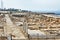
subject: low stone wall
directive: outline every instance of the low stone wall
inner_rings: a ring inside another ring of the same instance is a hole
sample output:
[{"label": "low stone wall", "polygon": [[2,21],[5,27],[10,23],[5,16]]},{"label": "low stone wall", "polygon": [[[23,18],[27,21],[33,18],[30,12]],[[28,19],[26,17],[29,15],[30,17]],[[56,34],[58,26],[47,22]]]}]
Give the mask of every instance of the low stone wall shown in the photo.
[{"label": "low stone wall", "polygon": [[49,39],[39,38],[41,39],[37,38],[31,38],[28,40],[60,40],[60,39]]}]

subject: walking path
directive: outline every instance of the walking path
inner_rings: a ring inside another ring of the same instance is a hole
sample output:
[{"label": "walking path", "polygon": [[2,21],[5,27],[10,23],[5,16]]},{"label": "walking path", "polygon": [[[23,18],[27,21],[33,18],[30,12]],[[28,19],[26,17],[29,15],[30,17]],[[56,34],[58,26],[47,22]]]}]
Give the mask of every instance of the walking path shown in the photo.
[{"label": "walking path", "polygon": [[5,28],[6,28],[5,32],[6,30],[6,35],[10,35],[9,34],[16,36],[11,38],[15,39],[26,39],[19,28],[15,25],[13,23],[10,18],[8,14],[5,14],[6,24]]}]

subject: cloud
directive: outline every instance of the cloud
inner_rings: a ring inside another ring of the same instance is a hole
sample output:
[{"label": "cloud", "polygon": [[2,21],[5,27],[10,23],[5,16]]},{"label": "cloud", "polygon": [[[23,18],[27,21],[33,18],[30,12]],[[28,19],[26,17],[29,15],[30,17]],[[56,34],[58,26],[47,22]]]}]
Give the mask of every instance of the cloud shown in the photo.
[{"label": "cloud", "polygon": [[19,8],[29,10],[60,10],[60,0],[3,0],[4,2],[4,7],[9,8]]}]

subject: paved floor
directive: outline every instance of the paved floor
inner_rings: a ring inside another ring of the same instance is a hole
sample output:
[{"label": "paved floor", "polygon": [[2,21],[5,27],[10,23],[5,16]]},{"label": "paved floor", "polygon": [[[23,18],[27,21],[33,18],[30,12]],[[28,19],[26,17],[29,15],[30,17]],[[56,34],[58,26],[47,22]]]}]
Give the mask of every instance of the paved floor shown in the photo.
[{"label": "paved floor", "polygon": [[15,37],[12,38],[14,39],[25,39],[25,38],[20,29],[15,25],[13,23],[10,18],[8,14],[5,14],[6,24],[7,24],[6,27],[6,33],[7,35],[10,34],[14,35]]}]

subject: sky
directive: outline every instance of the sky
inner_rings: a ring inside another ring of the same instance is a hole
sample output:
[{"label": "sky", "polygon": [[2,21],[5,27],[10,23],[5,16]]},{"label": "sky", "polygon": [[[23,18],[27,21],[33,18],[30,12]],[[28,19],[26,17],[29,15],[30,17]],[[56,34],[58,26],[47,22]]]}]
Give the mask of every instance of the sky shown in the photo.
[{"label": "sky", "polygon": [[[31,10],[31,11],[57,11],[57,10],[60,10],[60,0],[3,0],[3,5],[4,5],[4,8],[17,8],[17,9],[22,9],[22,10]],[[0,2],[0,5],[1,5],[1,2]],[[0,0],[1,1],[1,0]],[[1,7],[1,6],[0,7]]]}]

